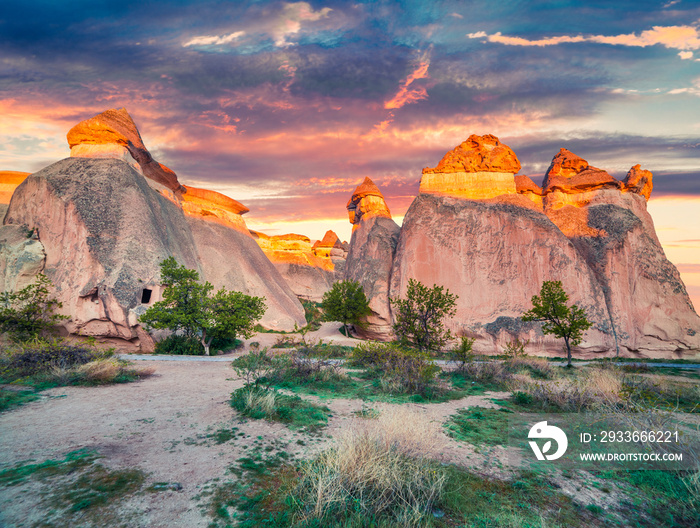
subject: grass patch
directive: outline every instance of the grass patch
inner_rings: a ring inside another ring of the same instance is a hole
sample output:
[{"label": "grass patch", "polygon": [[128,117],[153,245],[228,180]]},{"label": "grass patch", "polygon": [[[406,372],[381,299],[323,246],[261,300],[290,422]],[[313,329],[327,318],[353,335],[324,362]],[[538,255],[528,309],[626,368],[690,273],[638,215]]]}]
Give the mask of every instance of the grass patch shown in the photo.
[{"label": "grass patch", "polygon": [[92,450],[86,449],[81,449],[68,453],[63,460],[47,460],[39,464],[21,463],[10,468],[0,471],[0,485],[7,486],[13,486],[22,483],[29,478],[35,478],[40,479],[60,475],[67,475],[90,465],[98,458],[96,453]]},{"label": "grass patch", "polygon": [[497,409],[489,408],[470,408],[468,409],[461,409],[446,422],[445,427],[449,435],[457,440],[469,443],[476,446],[483,445],[503,445],[507,444],[509,413],[513,413],[509,409],[501,408]]},{"label": "grass patch", "polygon": [[0,412],[3,412],[31,401],[37,400],[40,396],[32,391],[22,390],[14,390],[0,389]]},{"label": "grass patch", "polygon": [[245,386],[232,393],[231,403],[232,407],[245,416],[255,419],[264,419],[283,423],[293,428],[305,428],[311,430],[317,429],[326,425],[330,412],[329,408],[311,403],[295,395],[287,395],[274,390],[251,386]]}]

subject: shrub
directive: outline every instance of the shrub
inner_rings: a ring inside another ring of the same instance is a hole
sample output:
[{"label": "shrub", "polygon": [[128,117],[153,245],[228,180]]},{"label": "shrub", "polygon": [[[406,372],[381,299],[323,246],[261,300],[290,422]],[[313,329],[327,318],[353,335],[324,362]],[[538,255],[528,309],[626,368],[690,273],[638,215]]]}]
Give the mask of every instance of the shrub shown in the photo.
[{"label": "shrub", "polygon": [[526,356],[525,347],[531,342],[528,340],[523,341],[516,337],[516,338],[511,341],[507,343],[504,349],[504,355],[508,358],[514,359]]},{"label": "shrub", "polygon": [[535,379],[552,379],[555,375],[554,367],[544,358],[536,358],[517,355],[506,360],[505,367],[514,374],[523,371],[530,373]]},{"label": "shrub", "polygon": [[464,336],[461,336],[459,345],[452,350],[450,355],[453,361],[457,362],[457,371],[464,372],[466,365],[474,361],[474,353],[472,349],[475,339]]},{"label": "shrub", "polygon": [[264,350],[252,351],[249,354],[238,357],[231,363],[238,376],[243,378],[248,386],[253,385],[257,385],[269,388],[273,382],[279,379],[280,373],[289,364],[289,358],[285,356],[273,355],[269,353],[267,347]]},{"label": "shrub", "polygon": [[205,355],[205,348],[198,339],[188,337],[181,335],[171,335],[156,343],[155,348],[155,353],[158,354],[185,355]]},{"label": "shrub", "polygon": [[385,407],[377,419],[356,421],[352,429],[340,437],[336,446],[324,452],[315,460],[303,466],[297,487],[292,494],[292,502],[297,508],[297,517],[310,525],[320,526],[335,525],[339,519],[351,518],[367,526],[425,526],[432,519],[432,507],[440,498],[446,479],[444,469],[429,459],[442,451],[443,443],[439,425],[430,421],[422,414],[402,408]]},{"label": "shrub", "polygon": [[435,388],[435,378],[440,369],[430,358],[427,353],[407,349],[394,343],[367,342],[357,346],[353,352],[351,363],[358,366],[368,367],[370,371],[379,375],[382,388],[388,392],[410,394],[429,395]]},{"label": "shrub", "polygon": [[345,331],[345,335],[349,336],[349,325],[360,325],[363,318],[370,314],[369,302],[364,292],[362,287],[358,282],[350,280],[343,280],[334,283],[331,289],[323,295],[322,307],[324,312],[324,318],[328,321],[338,321],[343,323]]},{"label": "shrub", "polygon": [[31,344],[26,344],[16,349],[8,351],[5,355],[2,367],[2,376],[14,379],[31,376],[48,372],[54,369],[67,369],[90,362],[106,354],[110,354],[86,347],[67,344],[59,341],[47,342],[38,341]]}]

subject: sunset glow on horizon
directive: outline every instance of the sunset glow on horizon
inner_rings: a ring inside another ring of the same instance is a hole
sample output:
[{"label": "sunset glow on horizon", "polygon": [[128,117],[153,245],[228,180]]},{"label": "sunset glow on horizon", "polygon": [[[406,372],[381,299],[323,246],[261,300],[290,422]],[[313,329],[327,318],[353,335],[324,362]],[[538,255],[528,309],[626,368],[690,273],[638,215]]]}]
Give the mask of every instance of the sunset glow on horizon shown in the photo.
[{"label": "sunset glow on horizon", "polygon": [[700,305],[700,5],[690,1],[593,1],[502,3],[447,1],[430,3],[390,1],[258,2],[159,1],[140,3],[77,0],[67,3],[10,0],[0,7],[0,27],[5,38],[0,43],[0,169],[33,172],[70,155],[65,135],[74,124],[110,108],[126,107],[136,123],[147,147],[156,159],[174,170],[182,183],[221,192],[251,208],[245,219],[248,227],[273,234],[300,233],[317,240],[330,228],[349,241],[351,229],[344,206],[356,186],[369,176],[381,190],[398,223],[417,193],[422,168],[435,166],[445,153],[473,134],[494,134],[516,152],[525,173],[539,183],[553,157],[563,146],[619,179],[637,162],[655,174],[649,209],[668,258],[679,268],[697,310]]}]

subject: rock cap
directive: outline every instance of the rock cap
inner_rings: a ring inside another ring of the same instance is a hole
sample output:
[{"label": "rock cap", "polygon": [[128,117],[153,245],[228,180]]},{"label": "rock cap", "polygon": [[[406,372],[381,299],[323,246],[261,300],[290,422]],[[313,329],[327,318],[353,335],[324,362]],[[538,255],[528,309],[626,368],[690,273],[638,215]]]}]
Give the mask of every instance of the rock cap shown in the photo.
[{"label": "rock cap", "polygon": [[516,173],[520,171],[521,165],[517,157],[511,148],[504,144],[495,136],[488,134],[483,136],[473,135],[445,155],[435,168],[423,168],[423,174],[464,172],[470,173],[483,172]]},{"label": "rock cap", "polygon": [[378,216],[391,218],[391,214],[382,193],[370,178],[366,177],[364,181],[356,188],[346,206],[348,213],[350,223],[357,225],[363,217],[371,217]]},{"label": "rock cap", "polygon": [[587,161],[566,149],[562,148],[554,157],[546,173],[543,183],[543,190],[544,194],[557,190],[569,194],[584,192],[604,188],[612,188],[621,189],[623,184],[603,170],[589,165]]},{"label": "rock cap", "polygon": [[626,191],[642,195],[648,201],[653,188],[653,175],[651,171],[642,169],[639,163],[629,170],[623,182]]}]

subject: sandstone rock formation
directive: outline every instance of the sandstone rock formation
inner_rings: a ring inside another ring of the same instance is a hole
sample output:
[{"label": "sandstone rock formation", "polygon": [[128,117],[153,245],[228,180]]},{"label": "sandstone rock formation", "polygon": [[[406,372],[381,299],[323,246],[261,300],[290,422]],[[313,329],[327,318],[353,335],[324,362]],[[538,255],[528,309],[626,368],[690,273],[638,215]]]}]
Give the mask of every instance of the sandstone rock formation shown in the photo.
[{"label": "sandstone rock formation", "polygon": [[383,217],[391,219],[391,214],[386,204],[384,197],[378,188],[369,177],[366,177],[362,184],[357,187],[346,206],[348,212],[350,223],[353,224],[353,230],[358,226],[363,218],[368,219],[372,217]]},{"label": "sandstone rock formation", "polygon": [[473,134],[466,141],[447,153],[435,168],[424,168],[420,184],[420,193],[454,196],[467,199],[487,199],[506,194],[516,194],[516,188],[513,176],[520,170],[521,165],[513,151],[492,135],[478,136]]},{"label": "sandstone rock formation", "polygon": [[[202,279],[211,282],[217,289],[222,287],[265,298],[267,309],[260,323],[269,328],[288,331],[305,324],[304,310],[295,295],[250,235],[241,215],[248,211],[243,205],[219,193],[180,185],[172,172],[168,172],[149,157],[128,114],[124,110],[106,112],[73,128],[69,134],[73,148],[97,140],[98,149],[91,149],[90,157],[75,156],[58,162],[26,178],[14,192],[0,234],[0,278],[5,289],[17,289],[32,281],[41,270],[54,282],[57,297],[63,304],[63,312],[71,318],[64,326],[69,334],[96,336],[123,348],[149,350],[153,341],[138,323],[138,318],[161,294],[159,262],[172,255],[180,264],[198,270]],[[137,156],[130,162],[112,153],[119,151],[118,147],[127,149],[128,156]],[[150,174],[158,183],[145,179]]]},{"label": "sandstone rock formation", "polygon": [[[269,236],[263,233],[251,231],[252,236],[295,294],[303,299],[318,302],[322,300],[323,294],[329,290],[336,281],[342,279],[345,262],[345,257],[320,256],[315,253],[309,238],[303,235],[292,234]],[[330,249],[338,249],[334,240]]]},{"label": "sandstone rock formation", "polygon": [[329,230],[324,235],[323,239],[316,241],[312,247],[313,252],[318,256],[330,258],[331,257],[336,257],[345,258],[347,255],[347,250],[335,232]]},{"label": "sandstone rock formation", "polygon": [[366,318],[366,326],[354,330],[362,337],[385,340],[393,336],[391,312],[389,301],[389,284],[393,259],[399,235],[400,228],[391,218],[388,208],[380,191],[370,179],[366,178],[364,182],[356,189],[347,206],[350,220],[354,226],[345,268],[345,279],[360,282],[370,302],[371,315]]},{"label": "sandstone rock formation", "polygon": [[[580,357],[596,353],[654,356],[700,352],[700,324],[676,268],[666,259],[645,206],[652,188],[652,174],[635,165],[622,183],[564,148],[554,157],[541,189],[529,178],[506,173],[520,169],[514,154],[493,136],[473,137],[446,155],[436,169],[424,169],[419,195],[407,211],[400,233],[391,271],[390,297],[404,296],[410,277],[430,285],[443,285],[458,295],[457,316],[449,323],[454,331],[477,338],[476,350],[492,352],[514,337],[530,339],[529,352],[560,354],[561,342],[543,334],[538,323],[524,324],[519,318],[544,280],[561,280],[572,301],[585,308],[594,325],[576,352]],[[443,180],[433,179],[436,174],[442,174]]]},{"label": "sandstone rock formation", "polygon": [[72,157],[105,158],[116,158],[131,163],[125,151],[135,160],[143,175],[173,191],[180,190],[180,184],[175,173],[167,167],[154,160],[144,145],[139,132],[135,124],[125,108],[111,109],[79,123],[69,131],[67,137]]}]

